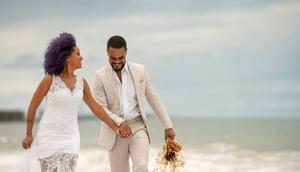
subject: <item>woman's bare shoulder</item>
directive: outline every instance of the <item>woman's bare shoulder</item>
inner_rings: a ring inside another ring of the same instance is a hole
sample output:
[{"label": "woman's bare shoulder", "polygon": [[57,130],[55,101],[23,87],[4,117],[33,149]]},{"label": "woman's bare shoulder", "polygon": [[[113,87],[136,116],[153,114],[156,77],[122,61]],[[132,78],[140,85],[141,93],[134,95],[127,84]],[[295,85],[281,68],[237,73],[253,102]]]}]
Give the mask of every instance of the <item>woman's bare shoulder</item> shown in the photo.
[{"label": "woman's bare shoulder", "polygon": [[52,82],[53,78],[53,76],[49,74],[46,74],[43,78],[40,83],[41,84],[45,86],[50,86]]}]

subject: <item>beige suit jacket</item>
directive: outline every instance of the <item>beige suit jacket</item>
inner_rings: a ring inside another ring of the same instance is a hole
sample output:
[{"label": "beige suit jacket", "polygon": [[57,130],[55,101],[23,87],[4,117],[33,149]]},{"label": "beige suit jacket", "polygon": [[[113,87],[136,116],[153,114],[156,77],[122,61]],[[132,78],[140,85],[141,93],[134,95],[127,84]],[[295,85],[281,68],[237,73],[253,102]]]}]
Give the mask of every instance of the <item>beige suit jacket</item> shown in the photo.
[{"label": "beige suit jacket", "polygon": [[[142,118],[148,130],[147,119],[144,107],[145,98],[160,121],[162,125],[166,128],[173,128],[172,123],[166,110],[155,91],[148,74],[143,65],[135,63],[127,62],[131,74],[134,82],[137,98],[138,103],[140,110]],[[118,125],[119,125],[125,120],[119,116],[121,112],[117,87],[117,83],[114,77],[113,72],[114,72],[110,64],[108,64],[97,71],[96,71],[94,79],[94,87],[93,94],[97,102],[101,105],[112,120]],[[114,147],[116,136],[115,132],[109,128],[106,124],[102,122],[102,123],[98,139],[98,143],[105,149],[110,150]]]}]

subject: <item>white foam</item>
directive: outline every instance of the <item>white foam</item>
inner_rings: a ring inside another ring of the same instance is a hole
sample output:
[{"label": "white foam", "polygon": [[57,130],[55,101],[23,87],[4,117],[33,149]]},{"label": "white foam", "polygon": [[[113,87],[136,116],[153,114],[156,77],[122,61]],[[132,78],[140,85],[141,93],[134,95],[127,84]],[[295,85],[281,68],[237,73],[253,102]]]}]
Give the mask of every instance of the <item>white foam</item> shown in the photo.
[{"label": "white foam", "polygon": [[[300,172],[300,151],[291,151],[269,152],[258,152],[254,150],[250,150],[242,149],[234,145],[230,145],[219,143],[217,143],[201,147],[198,149],[190,149],[186,148],[183,150],[183,154],[186,164],[183,169],[180,169],[180,172],[284,172]],[[94,149],[86,149],[81,151],[78,162],[77,171],[80,172],[84,171],[85,172],[109,172],[109,161],[107,152],[102,149],[92,148]],[[19,153],[0,153],[0,171],[5,171],[14,165],[16,161],[21,154]],[[155,162],[155,158],[160,149],[155,148],[150,148],[149,168],[151,172],[157,165]]]}]

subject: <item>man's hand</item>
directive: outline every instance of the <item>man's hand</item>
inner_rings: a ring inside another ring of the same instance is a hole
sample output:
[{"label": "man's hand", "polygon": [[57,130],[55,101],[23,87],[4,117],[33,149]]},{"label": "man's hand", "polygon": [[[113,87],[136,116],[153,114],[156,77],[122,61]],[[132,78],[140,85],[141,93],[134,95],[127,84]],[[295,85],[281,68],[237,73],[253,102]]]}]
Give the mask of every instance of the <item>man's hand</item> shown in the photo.
[{"label": "man's hand", "polygon": [[169,138],[174,139],[175,137],[175,133],[173,129],[174,128],[167,128],[169,129],[165,129],[165,139],[166,141],[168,137]]},{"label": "man's hand", "polygon": [[128,125],[126,121],[125,121],[121,123],[120,126],[119,131],[122,139],[123,138],[127,138],[131,136],[132,135],[132,131],[130,127]]}]

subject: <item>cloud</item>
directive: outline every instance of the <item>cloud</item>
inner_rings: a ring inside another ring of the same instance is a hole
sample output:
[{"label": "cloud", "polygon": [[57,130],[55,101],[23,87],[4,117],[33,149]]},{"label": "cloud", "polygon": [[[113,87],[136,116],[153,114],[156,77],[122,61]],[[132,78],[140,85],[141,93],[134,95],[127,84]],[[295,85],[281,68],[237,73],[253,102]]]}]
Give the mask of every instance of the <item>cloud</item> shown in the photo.
[{"label": "cloud", "polygon": [[26,54],[24,54],[14,59],[14,61],[6,64],[4,66],[7,68],[24,69],[37,69],[41,67],[43,62],[42,62],[41,58],[34,57],[34,55]]},{"label": "cloud", "polygon": [[[179,1],[167,2],[143,0],[145,1],[131,1],[115,3],[101,1],[94,1],[84,5],[80,2],[70,4],[61,1],[58,7],[56,1],[39,2],[31,1],[27,2],[11,1],[0,5],[1,13],[0,19],[1,23],[0,34],[1,39],[0,46],[0,60],[1,65],[0,76],[5,82],[1,86],[1,95],[18,97],[15,93],[22,95],[29,99],[38,82],[43,77],[42,61],[44,52],[50,39],[64,31],[73,33],[84,57],[84,69],[78,72],[87,78],[91,84],[94,72],[107,61],[105,49],[107,39],[112,35],[119,34],[124,36],[127,40],[129,48],[128,56],[129,60],[140,62],[145,64],[158,91],[167,105],[169,111],[173,113],[198,115],[223,114],[268,114],[277,113],[281,107],[288,113],[295,113],[298,107],[299,93],[299,83],[298,74],[300,70],[299,47],[300,39],[298,35],[300,10],[298,1],[260,1],[256,0],[236,1]],[[294,108],[293,112],[288,112],[287,107]],[[281,100],[273,100],[274,96]],[[31,8],[34,2],[36,8]],[[2,97],[0,102],[4,102]]]},{"label": "cloud", "polygon": [[[111,35],[118,34],[124,35],[128,40],[130,49],[130,53],[136,53],[141,56],[154,57],[159,58],[172,57],[177,54],[201,54],[220,57],[225,56],[236,56],[255,55],[259,53],[267,55],[285,54],[289,52],[299,53],[296,43],[300,40],[295,36],[300,28],[300,24],[296,20],[300,14],[300,10],[298,7],[300,3],[296,1],[260,3],[257,1],[246,1],[246,4],[257,4],[257,6],[251,5],[249,7],[235,1],[231,6],[224,2],[218,3],[203,3],[204,11],[179,13],[185,10],[176,12],[175,8],[166,12],[160,8],[154,13],[140,12],[117,15],[112,11],[110,16],[104,17],[96,14],[82,15],[77,14],[71,18],[62,15],[44,20],[26,20],[16,23],[4,25],[4,29],[0,29],[0,35],[8,41],[0,43],[6,55],[13,56],[13,49],[17,48],[20,53],[36,52],[39,56],[47,43],[47,41],[63,31],[74,33],[78,40],[78,43],[84,48],[83,51],[92,56],[105,52],[105,42]],[[202,4],[194,2],[194,7]],[[217,5],[216,9],[209,9],[214,6]],[[184,6],[180,1],[176,3],[180,4]],[[287,42],[290,46],[284,46]],[[187,6],[193,6],[192,3]],[[134,8],[126,6],[125,8]],[[39,50],[35,48],[39,46]],[[144,3],[151,3],[147,1]],[[98,52],[94,53],[96,49]]]}]

